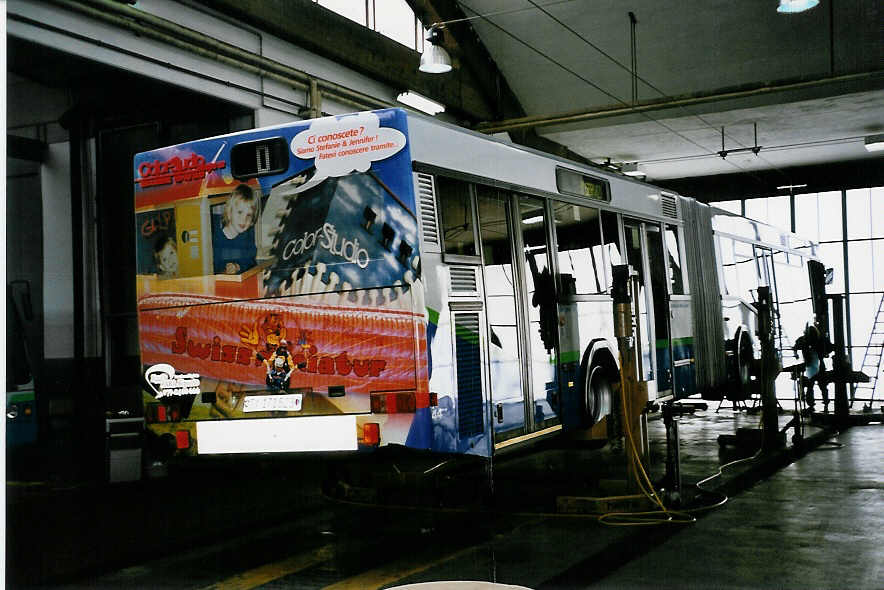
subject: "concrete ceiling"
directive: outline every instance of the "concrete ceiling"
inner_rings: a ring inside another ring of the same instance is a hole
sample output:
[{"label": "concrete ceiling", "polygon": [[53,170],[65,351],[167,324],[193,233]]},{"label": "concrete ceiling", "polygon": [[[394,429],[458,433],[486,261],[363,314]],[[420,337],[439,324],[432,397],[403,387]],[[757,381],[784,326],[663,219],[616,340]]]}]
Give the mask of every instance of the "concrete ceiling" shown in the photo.
[{"label": "concrete ceiling", "polygon": [[[800,182],[794,170],[847,161],[880,170],[883,156],[865,151],[864,136],[884,132],[884,5],[878,0],[824,0],[808,12],[792,15],[777,14],[777,0],[680,0],[456,0],[465,17],[484,16],[445,25],[454,40],[477,36],[496,64],[527,117],[479,124],[485,131],[531,129],[592,161],[636,162],[652,181],[765,171]],[[473,56],[455,53],[456,67],[465,67]],[[634,49],[630,11],[635,15]],[[717,152],[738,149],[723,159]],[[434,4],[451,4],[451,0],[429,0]],[[757,155],[748,149],[762,145]]]},{"label": "concrete ceiling", "polygon": [[[418,53],[307,0],[196,0],[310,50],[320,40],[324,56],[397,88],[416,90],[445,102],[454,121],[489,133],[506,129],[514,141],[539,149],[598,162],[637,162],[649,180],[695,196],[710,200],[772,194],[778,185],[808,182],[810,190],[884,185],[884,152],[870,153],[863,148],[863,137],[884,132],[884,4],[879,0],[822,0],[817,7],[795,16],[776,13],[777,0],[406,0],[425,24],[470,16],[470,20],[446,24],[446,46],[452,51],[456,71],[442,75],[416,73]],[[83,64],[66,64],[18,46],[9,48],[9,71],[26,71],[31,79],[85,84],[97,77]],[[729,152],[725,159],[717,154],[723,148]],[[635,15],[634,38],[630,13]],[[748,149],[760,145],[757,155]]]}]

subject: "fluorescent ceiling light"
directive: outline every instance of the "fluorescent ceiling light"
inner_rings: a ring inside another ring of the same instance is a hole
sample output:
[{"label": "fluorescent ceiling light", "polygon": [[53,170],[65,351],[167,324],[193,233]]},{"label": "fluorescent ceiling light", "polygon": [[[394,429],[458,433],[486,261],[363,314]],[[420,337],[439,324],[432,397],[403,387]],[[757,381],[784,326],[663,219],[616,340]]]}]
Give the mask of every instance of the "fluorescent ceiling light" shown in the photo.
[{"label": "fluorescent ceiling light", "polygon": [[776,186],[777,190],[784,190],[789,189],[804,188],[808,186],[806,183],[804,184],[796,184],[792,185],[792,184],[788,185]]},{"label": "fluorescent ceiling light", "polygon": [[397,96],[397,101],[430,115],[434,115],[445,111],[445,106],[413,91],[407,91]]},{"label": "fluorescent ceiling light", "polygon": [[544,217],[540,216],[536,216],[534,217],[527,218],[522,220],[522,223],[526,225],[536,224],[542,222]]},{"label": "fluorescent ceiling light", "polygon": [[789,14],[799,13],[813,8],[819,4],[819,0],[780,0],[777,12]]},{"label": "fluorescent ceiling light", "polygon": [[869,151],[880,151],[884,150],[884,134],[879,134],[865,137],[865,149]]}]

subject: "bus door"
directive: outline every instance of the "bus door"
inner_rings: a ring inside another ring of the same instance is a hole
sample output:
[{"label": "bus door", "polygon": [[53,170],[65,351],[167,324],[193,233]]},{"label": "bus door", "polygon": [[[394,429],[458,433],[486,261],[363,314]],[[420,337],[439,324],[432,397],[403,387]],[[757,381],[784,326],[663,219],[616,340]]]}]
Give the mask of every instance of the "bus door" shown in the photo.
[{"label": "bus door", "polygon": [[516,197],[510,193],[478,185],[477,198],[479,223],[482,246],[488,330],[491,399],[495,444],[500,444],[558,424],[557,386],[555,369],[557,316],[554,280],[550,267],[545,206],[543,200],[522,196]]},{"label": "bus door", "polygon": [[526,394],[527,390],[523,359],[527,358],[521,310],[520,267],[513,264],[515,248],[512,229],[513,207],[511,194],[478,184],[476,191],[486,302],[488,361],[490,374],[489,383],[494,440],[496,444],[527,434]]},{"label": "bus door", "polygon": [[523,299],[528,365],[528,425],[530,431],[539,431],[559,424],[559,390],[557,366],[558,352],[558,315],[555,278],[551,267],[549,237],[550,225],[544,201],[536,198],[520,195],[517,203],[518,213],[516,219],[519,230],[517,244],[521,249],[522,274],[524,282]]},{"label": "bus door", "polygon": [[672,364],[670,322],[670,313],[663,240],[660,224],[624,218],[623,222],[627,261],[638,275],[638,302],[633,302],[639,346],[639,379],[649,382],[649,397],[654,398],[654,381],[656,380],[657,395],[672,392]]},{"label": "bus door", "polygon": [[692,304],[687,278],[684,273],[685,261],[682,255],[684,250],[680,237],[681,232],[677,226],[666,223],[663,228],[668,286],[670,316],[669,327],[671,345],[672,387],[673,394],[680,398],[696,394],[694,336]]}]

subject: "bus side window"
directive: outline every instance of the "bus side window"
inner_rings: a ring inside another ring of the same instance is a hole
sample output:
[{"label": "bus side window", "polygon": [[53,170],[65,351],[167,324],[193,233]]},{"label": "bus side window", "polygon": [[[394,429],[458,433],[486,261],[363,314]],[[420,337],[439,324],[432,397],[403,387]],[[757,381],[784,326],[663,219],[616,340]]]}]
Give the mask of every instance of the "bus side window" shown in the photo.
[{"label": "bus side window", "polygon": [[603,293],[606,287],[605,268],[598,209],[565,203],[557,202],[554,206],[554,220],[557,242],[559,269],[561,277],[563,293],[575,295],[582,295]]},{"label": "bus side window", "polygon": [[773,256],[782,333],[784,347],[791,346],[794,342],[804,331],[806,324],[813,321],[813,314],[809,281],[807,272],[802,258],[796,254],[780,251],[776,251]]},{"label": "bus side window", "polygon": [[686,292],[683,279],[677,229],[674,225],[665,225],[665,235],[666,249],[668,257],[669,271],[669,278],[671,294],[676,294],[680,295]]},{"label": "bus side window", "polygon": [[757,303],[757,290],[759,286],[759,276],[754,254],[753,246],[748,243],[740,241],[734,241],[734,263],[738,280],[739,289],[736,294],[747,302],[752,303]]},{"label": "bus side window", "polygon": [[444,177],[436,176],[437,200],[442,224],[443,250],[448,255],[475,257],[479,256],[476,241],[474,217],[471,192],[469,183]]},{"label": "bus side window", "polygon": [[620,244],[617,215],[609,211],[601,211],[601,220],[603,239],[602,238],[603,247],[607,256],[607,266],[605,270],[605,274],[607,281],[605,288],[606,291],[610,290],[612,284],[611,265],[623,265],[623,258],[620,251]]},{"label": "bus side window", "polygon": [[720,260],[720,266],[722,270],[723,282],[721,286],[723,294],[734,296],[739,296],[739,283],[734,253],[734,240],[728,237],[718,236],[716,238]]}]

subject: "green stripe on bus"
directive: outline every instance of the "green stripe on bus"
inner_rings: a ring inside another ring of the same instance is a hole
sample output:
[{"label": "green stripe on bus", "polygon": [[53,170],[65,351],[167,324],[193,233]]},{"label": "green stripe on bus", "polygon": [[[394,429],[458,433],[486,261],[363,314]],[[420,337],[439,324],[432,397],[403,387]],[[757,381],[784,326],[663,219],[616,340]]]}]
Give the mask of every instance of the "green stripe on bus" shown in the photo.
[{"label": "green stripe on bus", "polygon": [[438,325],[438,321],[440,315],[438,311],[431,308],[427,308],[428,315],[429,321],[432,324]]},{"label": "green stripe on bus", "polygon": [[571,351],[567,352],[563,352],[559,357],[559,363],[566,363],[575,362],[579,360],[580,356],[578,351]]},{"label": "green stripe on bus", "polygon": [[21,392],[7,392],[7,403],[15,403],[30,402],[34,401],[35,397],[34,391],[25,391]]}]

